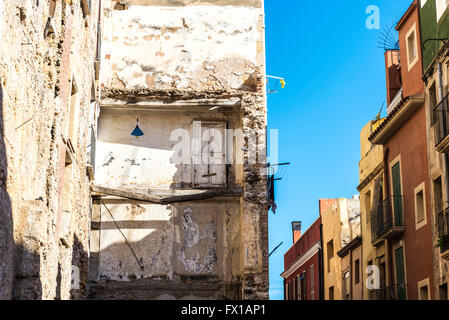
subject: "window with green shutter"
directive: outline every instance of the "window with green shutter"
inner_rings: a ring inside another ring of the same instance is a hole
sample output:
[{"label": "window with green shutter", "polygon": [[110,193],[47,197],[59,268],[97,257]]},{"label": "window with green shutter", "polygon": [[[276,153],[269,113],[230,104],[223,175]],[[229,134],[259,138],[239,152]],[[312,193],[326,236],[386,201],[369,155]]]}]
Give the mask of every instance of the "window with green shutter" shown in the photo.
[{"label": "window with green shutter", "polygon": [[404,258],[404,254],[403,247],[401,247],[395,250],[396,275],[397,295],[397,299],[400,300],[405,300],[406,298],[406,290],[405,275]]},{"label": "window with green shutter", "polygon": [[400,164],[398,161],[391,169],[392,175],[393,197],[393,205],[394,221],[396,226],[402,226],[403,224],[403,214],[402,195],[402,191],[400,173]]}]

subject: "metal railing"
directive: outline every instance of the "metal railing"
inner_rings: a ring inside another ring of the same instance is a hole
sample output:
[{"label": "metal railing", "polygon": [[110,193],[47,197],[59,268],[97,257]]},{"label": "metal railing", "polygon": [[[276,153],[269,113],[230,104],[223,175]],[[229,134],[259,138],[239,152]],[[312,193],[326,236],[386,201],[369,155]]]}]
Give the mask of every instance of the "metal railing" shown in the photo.
[{"label": "metal railing", "polygon": [[371,223],[372,227],[372,240],[373,242],[381,238],[394,227],[404,227],[403,216],[403,195],[395,195],[387,198],[378,204],[377,209],[373,211]]},{"label": "metal railing", "polygon": [[442,101],[433,109],[433,114],[435,141],[435,147],[449,134],[449,110],[448,106],[449,94],[442,99]]},{"label": "metal railing", "polygon": [[405,300],[407,296],[406,291],[407,293],[407,285],[405,284],[395,284],[388,286],[384,286],[378,289],[373,289],[369,290],[369,299],[372,300]]},{"label": "metal railing", "polygon": [[446,209],[439,213],[438,216],[437,220],[438,228],[438,233],[441,234],[449,234],[449,208],[446,208]]},{"label": "metal railing", "polygon": [[393,287],[380,287],[382,288],[369,290],[369,299],[372,300],[393,300],[395,296],[394,289]]},{"label": "metal railing", "polygon": [[437,217],[437,225],[439,237],[442,239],[440,245],[441,252],[443,252],[449,249],[449,208],[446,208],[446,209],[439,213]]}]

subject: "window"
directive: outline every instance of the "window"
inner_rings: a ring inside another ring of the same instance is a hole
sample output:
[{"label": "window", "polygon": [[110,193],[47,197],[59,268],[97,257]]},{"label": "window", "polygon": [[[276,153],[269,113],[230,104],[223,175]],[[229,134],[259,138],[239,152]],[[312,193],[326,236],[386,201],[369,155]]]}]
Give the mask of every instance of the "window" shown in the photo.
[{"label": "window", "polygon": [[311,265],[310,268],[310,289],[311,287],[310,294],[310,300],[314,300],[315,299],[314,294],[315,289],[314,276],[314,265]]},{"label": "window", "polygon": [[402,195],[401,172],[400,162],[398,160],[391,168],[392,183],[393,197],[392,201],[394,216],[394,226],[403,226],[403,214]]},{"label": "window", "polygon": [[300,278],[301,294],[301,300],[307,300],[307,280],[306,271],[304,271],[301,276]]},{"label": "window", "polygon": [[439,300],[448,300],[448,287],[447,283],[440,286],[439,287]]},{"label": "window", "polygon": [[429,280],[428,278],[424,280],[418,282],[418,296],[419,300],[428,300],[430,299],[429,292]]},{"label": "window", "polygon": [[332,286],[333,287],[329,287],[329,300],[334,300],[334,287]]},{"label": "window", "polygon": [[365,193],[364,199],[365,205],[365,207],[366,221],[368,225],[370,223],[371,209],[372,205],[371,200],[371,191],[367,191],[369,192]]},{"label": "window", "polygon": [[194,166],[194,172],[193,183],[194,187],[224,187],[226,183],[226,135],[225,137],[226,123],[222,122],[209,122],[193,121],[193,133],[194,139],[192,159]]},{"label": "window", "polygon": [[298,279],[296,276],[293,281],[293,290],[292,288],[293,293],[292,300],[297,300],[297,295]]},{"label": "window", "polygon": [[437,118],[435,115],[435,114],[434,110],[437,104],[436,89],[435,82],[433,82],[429,89],[429,103],[431,116],[432,120],[432,124],[435,124]]},{"label": "window", "polygon": [[424,197],[423,190],[420,190],[419,192],[415,194],[416,208],[417,222],[420,222],[424,220]]},{"label": "window", "polygon": [[407,40],[408,48],[409,59],[409,63],[411,63],[416,56],[415,38],[415,34],[413,31],[409,36]]},{"label": "window", "polygon": [[417,63],[418,59],[418,51],[417,40],[416,23],[410,28],[411,29],[407,32],[406,37],[407,54],[408,70],[409,70]]},{"label": "window", "polygon": [[442,186],[441,177],[436,178],[433,183],[434,187],[434,198],[435,214],[438,214],[443,211],[443,205],[442,190]]},{"label": "window", "polygon": [[415,188],[415,211],[416,229],[418,229],[425,225],[427,222],[426,215],[426,211],[425,190],[425,186],[424,182],[419,185],[419,186]]},{"label": "window", "polygon": [[355,284],[358,284],[360,281],[360,260],[358,259],[355,260],[354,272],[355,274],[354,273],[354,278]]},{"label": "window", "polygon": [[426,285],[421,287],[420,286],[419,295],[419,300],[428,300],[428,286]]},{"label": "window", "polygon": [[331,270],[331,259],[332,259],[334,255],[334,251],[333,240],[332,240],[327,243],[327,260],[328,274]]},{"label": "window", "polygon": [[350,275],[349,271],[348,271],[343,274],[343,289],[344,299],[346,300],[350,300]]},{"label": "window", "polygon": [[406,300],[406,284],[405,275],[404,254],[404,250],[402,246],[395,250],[395,263],[396,275],[396,279],[397,289],[396,287],[397,300]]}]

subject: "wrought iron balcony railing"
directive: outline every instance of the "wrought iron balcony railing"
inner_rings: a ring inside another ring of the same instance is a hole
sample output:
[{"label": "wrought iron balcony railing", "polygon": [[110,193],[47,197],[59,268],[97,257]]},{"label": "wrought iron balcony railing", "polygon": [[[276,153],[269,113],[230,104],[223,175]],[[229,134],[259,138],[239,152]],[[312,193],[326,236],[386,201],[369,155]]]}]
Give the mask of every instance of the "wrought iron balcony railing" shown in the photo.
[{"label": "wrought iron balcony railing", "polygon": [[378,289],[373,289],[369,290],[369,299],[372,300],[392,300],[394,297],[394,289],[393,291],[391,287],[382,287]]},{"label": "wrought iron balcony railing", "polygon": [[449,95],[448,93],[438,105],[434,108],[433,113],[435,140],[435,145],[438,146],[449,133],[449,109],[448,105]]},{"label": "wrought iron balcony railing", "polygon": [[372,216],[371,222],[372,230],[372,242],[374,243],[380,240],[387,239],[395,236],[399,233],[404,231],[403,210],[403,195],[395,195],[387,198],[378,204],[377,208],[373,211]]},{"label": "wrought iron balcony railing", "polygon": [[439,213],[437,217],[437,223],[439,238],[439,243],[440,249],[442,253],[447,251],[448,249],[449,251],[449,208],[446,208],[446,209]]},{"label": "wrought iron balcony railing", "polygon": [[378,289],[373,289],[369,290],[369,299],[372,300],[405,300],[406,298],[407,285],[405,284],[394,284],[396,285],[384,286]]}]

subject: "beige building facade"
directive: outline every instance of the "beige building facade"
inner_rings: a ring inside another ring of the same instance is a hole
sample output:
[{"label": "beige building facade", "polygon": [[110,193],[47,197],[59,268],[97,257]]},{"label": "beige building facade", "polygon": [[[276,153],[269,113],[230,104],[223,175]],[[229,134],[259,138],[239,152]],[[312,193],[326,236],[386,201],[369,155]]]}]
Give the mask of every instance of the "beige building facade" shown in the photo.
[{"label": "beige building facade", "polygon": [[95,134],[95,114],[98,109],[98,94],[96,89],[95,64],[97,51],[98,1],[32,1],[18,0],[14,1],[0,1],[0,108],[1,112],[0,165],[1,194],[0,199],[0,299],[81,299],[87,297],[87,273],[91,203],[89,185],[92,177],[87,168],[92,166],[90,150],[91,136]]},{"label": "beige building facade", "polygon": [[448,79],[449,75],[447,65],[449,61],[445,54],[449,51],[447,46],[443,46],[425,74],[424,79],[426,87],[426,97],[425,101],[426,119],[426,125],[428,141],[429,172],[431,185],[430,196],[431,217],[433,248],[433,263],[435,298],[441,300],[448,300],[449,264],[449,211],[447,210],[449,201],[448,184],[448,162],[447,149],[448,142],[447,134],[448,90]]},{"label": "beige building facade", "polygon": [[[387,243],[383,242],[373,245],[372,226],[372,221],[373,211],[382,203],[383,195],[382,187],[383,181],[383,147],[380,145],[374,145],[367,139],[377,128],[384,119],[380,119],[371,121],[365,125],[360,134],[361,146],[361,159],[359,163],[359,175],[360,183],[357,188],[360,193],[361,227],[363,236],[362,243],[363,258],[362,259],[363,291],[363,300],[381,300],[388,299],[388,289],[390,282],[389,272],[388,274],[390,260],[386,248]],[[373,269],[369,269],[370,265],[378,268],[379,272],[379,288],[376,288],[375,282],[369,281],[368,277],[374,274]]]},{"label": "beige building facade", "polygon": [[268,299],[268,210],[270,206],[267,189],[265,65],[263,1],[166,1],[132,0],[127,2],[103,1],[103,25],[100,68],[102,97],[98,128],[95,179],[92,189],[94,196],[90,268],[90,279],[93,299]]},{"label": "beige building facade", "polygon": [[[356,196],[352,199],[347,199],[343,198],[335,199],[320,199],[320,215],[322,220],[323,230],[322,234],[324,274],[324,300],[344,300],[359,299],[361,295],[361,289],[360,264],[362,256],[361,252],[360,205],[358,197]],[[359,272],[355,272],[358,268]]]}]

